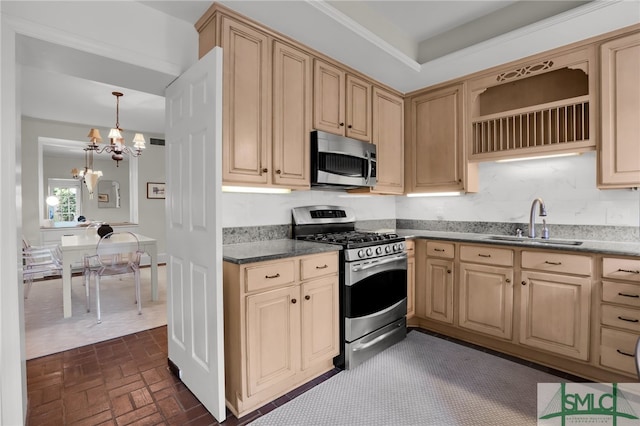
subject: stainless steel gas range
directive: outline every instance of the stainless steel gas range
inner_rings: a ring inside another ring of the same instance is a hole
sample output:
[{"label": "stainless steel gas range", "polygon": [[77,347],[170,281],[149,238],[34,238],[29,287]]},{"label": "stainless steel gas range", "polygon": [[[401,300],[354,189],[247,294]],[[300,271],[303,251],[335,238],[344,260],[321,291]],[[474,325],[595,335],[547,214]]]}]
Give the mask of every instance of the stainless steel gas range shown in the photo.
[{"label": "stainless steel gas range", "polygon": [[293,208],[293,234],[295,239],[340,245],[344,248],[340,253],[340,306],[341,326],[340,335],[342,343],[340,355],[334,359],[334,363],[338,368],[351,369],[406,337],[407,281],[407,255],[405,249],[404,238],[392,233],[380,233],[355,230],[355,216],[349,208],[336,206],[307,206]]}]

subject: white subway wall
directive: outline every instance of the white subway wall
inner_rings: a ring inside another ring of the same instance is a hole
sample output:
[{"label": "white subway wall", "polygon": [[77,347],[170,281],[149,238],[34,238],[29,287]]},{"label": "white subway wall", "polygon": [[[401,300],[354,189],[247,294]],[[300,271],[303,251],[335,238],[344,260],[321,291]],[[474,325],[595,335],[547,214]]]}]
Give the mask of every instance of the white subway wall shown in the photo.
[{"label": "white subway wall", "polygon": [[396,202],[397,218],[423,220],[475,221],[527,223],[529,219],[530,208],[533,200],[539,196],[544,200],[548,212],[547,223],[579,225],[640,226],[640,191],[630,189],[600,190],[596,188],[596,155],[594,151],[577,156],[503,163],[489,162],[479,163],[479,193],[453,197],[430,197],[420,198],[398,197]]}]

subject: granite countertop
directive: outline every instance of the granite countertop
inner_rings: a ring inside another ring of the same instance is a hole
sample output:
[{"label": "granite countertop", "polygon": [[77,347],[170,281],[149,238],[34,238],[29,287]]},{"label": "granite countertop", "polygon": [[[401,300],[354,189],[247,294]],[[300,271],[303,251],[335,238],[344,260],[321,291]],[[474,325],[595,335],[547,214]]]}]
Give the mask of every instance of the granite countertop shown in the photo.
[{"label": "granite countertop", "polygon": [[[502,241],[489,239],[492,235],[485,234],[435,231],[403,229],[399,229],[395,232],[402,237],[411,238],[427,239],[488,244],[505,246],[567,251],[604,254],[613,255],[636,256],[640,256],[640,242],[626,242],[604,241],[582,240],[582,245],[570,245],[552,244],[544,242],[537,242],[526,237],[522,237],[522,242],[516,241]],[[556,240],[563,241],[561,238]],[[552,237],[550,241],[554,240]]]},{"label": "granite countertop", "polygon": [[269,260],[328,252],[341,250],[341,246],[335,245],[289,239],[284,239],[280,240],[274,240],[235,244],[223,245],[223,260],[232,263],[241,264],[257,262]]}]

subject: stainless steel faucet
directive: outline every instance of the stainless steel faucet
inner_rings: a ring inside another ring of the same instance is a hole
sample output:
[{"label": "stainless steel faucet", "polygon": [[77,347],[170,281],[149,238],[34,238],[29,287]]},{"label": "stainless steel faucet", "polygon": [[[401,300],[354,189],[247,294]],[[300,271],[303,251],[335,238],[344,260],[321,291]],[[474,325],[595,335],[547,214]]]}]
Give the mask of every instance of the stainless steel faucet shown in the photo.
[{"label": "stainless steel faucet", "polygon": [[[541,198],[535,198],[532,203],[530,213],[529,229],[528,238],[535,238],[535,210],[536,204],[539,204],[539,216],[547,216],[546,208],[544,202]],[[548,233],[546,237],[548,239]]]}]

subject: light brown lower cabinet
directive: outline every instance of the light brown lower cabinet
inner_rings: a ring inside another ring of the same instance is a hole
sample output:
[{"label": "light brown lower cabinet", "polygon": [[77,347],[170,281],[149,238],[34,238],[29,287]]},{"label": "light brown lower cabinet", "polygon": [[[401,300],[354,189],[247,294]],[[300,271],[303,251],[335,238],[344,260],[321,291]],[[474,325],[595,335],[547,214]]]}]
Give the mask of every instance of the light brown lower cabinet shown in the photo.
[{"label": "light brown lower cabinet", "polygon": [[513,268],[474,264],[460,263],[460,294],[458,314],[459,326],[468,329],[504,339],[511,339],[512,335],[513,305]]},{"label": "light brown lower cabinet", "polygon": [[412,325],[464,340],[600,382],[619,382],[637,378],[635,363],[635,348],[640,335],[640,256],[612,257],[595,253],[541,249],[536,248],[419,239],[415,240],[416,253],[415,314]]},{"label": "light brown lower cabinet", "polygon": [[333,359],[339,352],[338,252],[328,253],[246,264],[224,263],[223,275],[224,289],[226,402],[231,411],[239,418],[333,368]]},{"label": "light brown lower cabinet", "polygon": [[521,275],[521,302],[520,343],[526,345],[582,360],[588,360],[589,350],[589,345],[591,290],[591,278],[567,276],[556,274],[523,271]]},{"label": "light brown lower cabinet", "polygon": [[478,332],[505,339],[512,339],[513,303],[513,266],[514,252],[510,249],[479,245],[460,245],[460,267],[459,288],[458,321],[459,326]]},{"label": "light brown lower cabinet", "polygon": [[405,242],[405,246],[407,254],[407,319],[411,319],[415,314],[415,283],[416,279],[415,262],[415,243],[412,239]]}]

